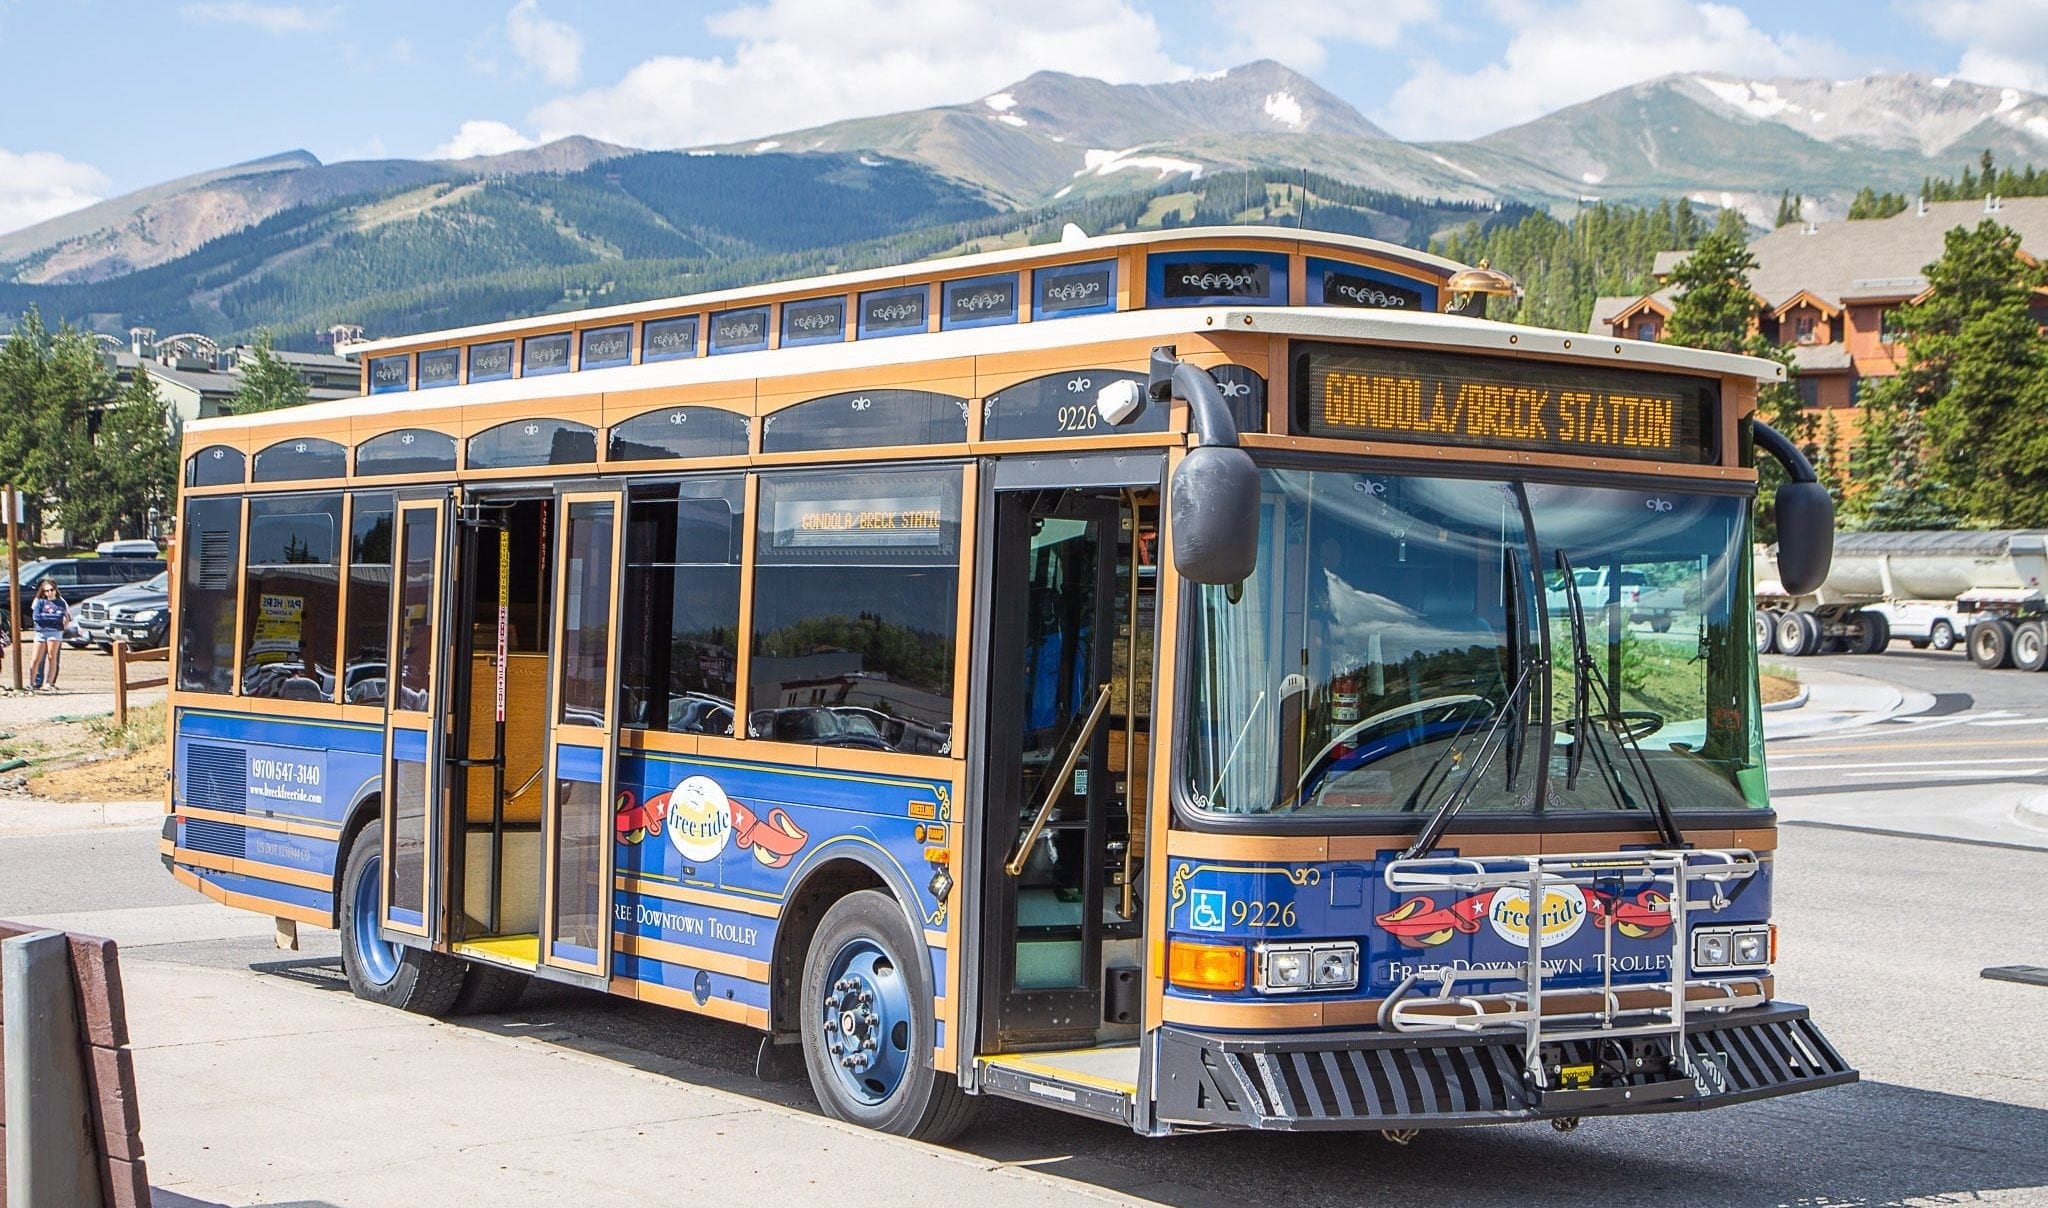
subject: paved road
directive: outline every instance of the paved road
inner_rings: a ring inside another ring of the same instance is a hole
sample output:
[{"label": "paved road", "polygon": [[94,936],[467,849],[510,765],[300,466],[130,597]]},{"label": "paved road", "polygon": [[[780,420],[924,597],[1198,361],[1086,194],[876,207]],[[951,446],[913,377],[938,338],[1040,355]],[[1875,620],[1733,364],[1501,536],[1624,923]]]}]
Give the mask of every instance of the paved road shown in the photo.
[{"label": "paved road", "polygon": [[[1540,1125],[1429,1134],[1403,1149],[1370,1134],[1194,1136],[1158,1141],[1008,1101],[990,1101],[960,1155],[984,1169],[1019,1175],[988,1194],[1037,1202],[1112,1200],[1194,1205],[1411,1203],[1832,1205],[1977,1200],[2048,1204],[2048,989],[1980,979],[1984,965],[2048,964],[2048,853],[2016,846],[1876,834],[1826,824],[1785,828],[1778,883],[1782,995],[1806,1003],[1866,1079],[1860,1085],[1691,1116],[1593,1121],[1567,1137]],[[309,932],[302,953],[272,951],[264,921],[199,904],[160,873],[152,828],[0,839],[0,916],[64,912],[77,926],[132,936],[123,954],[140,975],[198,968],[241,979],[253,999],[327,1005],[344,1001],[332,935]],[[1892,793],[1939,823],[1990,787],[2039,786],[2038,764],[1989,765],[1972,740],[2020,743],[2023,757],[2042,750],[2033,729],[1985,724],[2048,715],[2029,676],[1981,673],[1959,660],[1930,656],[1812,661],[1917,686],[1935,702],[1916,719],[1773,746],[1773,767],[1790,811]],[[644,1093],[643,1073],[736,1094],[760,1110],[795,1122],[814,1110],[805,1084],[754,1079],[755,1035],[733,1026],[559,987],[537,987],[513,1013],[417,1032],[517,1038],[608,1062],[622,1095]],[[790,1184],[791,1196],[853,1204],[930,1200],[939,1185],[922,1147],[891,1143],[901,1162],[868,1159]],[[156,1143],[162,1170],[204,1170],[216,1157],[194,1151],[206,1132],[182,1121]],[[543,1165],[589,1145],[567,1122],[517,1135]],[[327,1125],[308,1132],[207,1139],[217,1146],[316,1146]],[[1919,745],[1931,741],[1977,778],[1919,775]],[[690,1129],[671,1125],[645,1135],[689,1170]],[[304,1038],[326,1061],[351,1061],[349,1031]],[[331,1077],[317,1067],[265,1070],[263,1078],[302,1079],[312,1100]],[[551,1184],[551,1203],[610,1203],[594,1186]],[[338,1182],[330,1198],[344,1204],[413,1202],[390,1191],[352,1193]],[[1851,793],[1820,792],[1861,769],[1881,772]],[[849,1139],[819,1126],[817,1144],[845,1152]],[[391,1060],[389,1048],[366,1049],[362,1061]],[[478,1184],[474,1203],[497,1202]]]},{"label": "paved road", "polygon": [[1962,652],[1915,651],[1897,642],[1885,656],[1821,656],[1797,660],[1793,665],[1880,678],[1913,691],[1907,714],[1870,726],[1773,744],[1768,754],[1774,802],[1785,820],[1934,834],[2048,848],[2048,813],[2022,813],[2022,802],[2037,797],[2048,812],[2048,676],[1977,668]]}]

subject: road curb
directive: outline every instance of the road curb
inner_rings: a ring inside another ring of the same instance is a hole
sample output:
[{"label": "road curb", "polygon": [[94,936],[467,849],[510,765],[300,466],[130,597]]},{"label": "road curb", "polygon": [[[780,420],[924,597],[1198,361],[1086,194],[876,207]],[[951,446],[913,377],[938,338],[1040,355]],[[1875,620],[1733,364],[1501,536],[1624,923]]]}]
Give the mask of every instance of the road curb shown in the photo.
[{"label": "road curb", "polygon": [[2031,794],[2020,797],[2014,808],[2014,820],[2021,825],[2036,829],[2048,831],[2048,794]]},{"label": "road curb", "polygon": [[1761,707],[1764,712],[1774,712],[1795,710],[1804,707],[1811,695],[1809,688],[1802,682],[1793,697],[1783,701],[1763,704]]}]

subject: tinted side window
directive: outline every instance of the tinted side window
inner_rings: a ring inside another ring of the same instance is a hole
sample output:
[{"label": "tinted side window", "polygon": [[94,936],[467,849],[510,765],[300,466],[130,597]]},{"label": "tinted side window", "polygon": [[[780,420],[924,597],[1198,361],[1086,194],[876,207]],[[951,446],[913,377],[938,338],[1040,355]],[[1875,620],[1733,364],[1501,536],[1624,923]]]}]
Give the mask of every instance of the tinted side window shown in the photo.
[{"label": "tinted side window", "polygon": [[732,734],[738,642],[740,570],[743,535],[743,478],[734,475],[637,490],[629,501],[621,642],[622,723],[633,728],[717,735]]},{"label": "tinted side window", "polygon": [[710,407],[681,406],[636,416],[610,428],[608,454],[612,461],[673,459],[744,455],[748,450],[748,417]]},{"label": "tinted side window", "polygon": [[176,681],[181,690],[226,694],[233,692],[237,568],[241,533],[241,501],[235,497],[188,500],[180,535],[179,636]]},{"label": "tinted side window", "polygon": [[237,484],[243,481],[245,470],[245,457],[239,450],[223,446],[213,446],[201,450],[186,461],[186,486],[197,487]]},{"label": "tinted side window", "polygon": [[253,479],[258,482],[297,481],[343,477],[346,473],[346,455],[342,446],[332,441],[310,438],[278,442],[258,452],[254,458]]},{"label": "tinted side window", "polygon": [[950,749],[958,587],[960,471],[946,468],[764,475],[760,484],[749,695],[749,733],[771,739],[859,749],[940,753]]},{"label": "tinted side window", "polygon": [[533,419],[502,424],[476,434],[468,440],[467,463],[471,469],[492,469],[547,465],[592,463],[596,461],[596,431],[588,425],[552,419]]},{"label": "tinted side window", "polygon": [[423,429],[406,429],[380,434],[364,441],[356,447],[356,473],[361,476],[437,472],[452,472],[456,467],[455,439],[447,434]]},{"label": "tinted side window", "polygon": [[366,492],[355,495],[348,559],[349,586],[342,666],[344,703],[382,705],[386,697],[386,653],[391,602],[393,495],[382,492]]},{"label": "tinted side window", "polygon": [[337,493],[250,500],[244,597],[242,694],[300,700],[331,700],[334,692],[335,646],[338,627],[341,496]]}]

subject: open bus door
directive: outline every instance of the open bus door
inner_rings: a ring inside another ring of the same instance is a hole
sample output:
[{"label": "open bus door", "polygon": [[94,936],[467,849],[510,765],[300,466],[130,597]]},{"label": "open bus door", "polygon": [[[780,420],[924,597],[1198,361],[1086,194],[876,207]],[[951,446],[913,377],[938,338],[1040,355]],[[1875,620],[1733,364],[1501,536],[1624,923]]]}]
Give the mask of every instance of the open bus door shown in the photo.
[{"label": "open bus door", "polygon": [[444,496],[398,500],[393,551],[394,606],[387,642],[384,792],[381,799],[383,896],[381,926],[388,931],[438,944],[444,939],[439,921],[439,804],[445,789],[443,697],[447,676],[445,631],[449,570],[449,500]]},{"label": "open bus door", "polygon": [[1154,572],[1148,543],[1157,517],[1158,458],[1084,458],[1000,462],[995,477],[986,704],[981,882],[979,1054],[984,1088],[1027,1099],[1051,1095],[1121,1122],[1130,1121],[1137,1073],[1143,910],[1136,896],[1143,838],[1143,774],[1149,742]]},{"label": "open bus door", "polygon": [[560,520],[553,589],[556,605],[541,837],[545,869],[541,916],[540,963],[554,978],[603,986],[611,969],[614,845],[612,837],[619,722],[616,612],[624,522],[623,491],[615,489],[568,489],[558,495],[556,513]]}]

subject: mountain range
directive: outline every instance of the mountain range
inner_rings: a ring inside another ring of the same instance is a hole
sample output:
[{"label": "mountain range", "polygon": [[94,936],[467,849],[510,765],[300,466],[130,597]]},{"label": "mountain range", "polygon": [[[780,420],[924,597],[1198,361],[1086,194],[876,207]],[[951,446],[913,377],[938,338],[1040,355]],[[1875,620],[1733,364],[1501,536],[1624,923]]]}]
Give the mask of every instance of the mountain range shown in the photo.
[{"label": "mountain range", "polygon": [[2001,163],[2048,162],[2048,97],[1951,79],[1892,73],[1845,81],[1742,79],[1698,72],[1653,79],[1467,142],[1402,142],[1304,75],[1264,60],[1192,80],[1128,86],[1046,71],[962,104],[850,120],[725,146],[650,152],[575,137],[512,154],[457,161],[382,160],[327,164],[300,150],[173,180],[0,236],[0,311],[40,306],[47,315],[114,332],[133,325],[232,336],[263,326],[304,347],[327,322],[358,322],[376,334],[635,297],[1051,237],[1071,218],[1093,232],[1201,221],[1301,222],[1419,245],[1453,227],[1600,201],[1645,203],[1684,195],[1767,222],[1783,190],[1803,195],[1808,217],[1838,216],[1861,187],[1912,194],[1927,176],[1950,176],[1988,149]]}]

